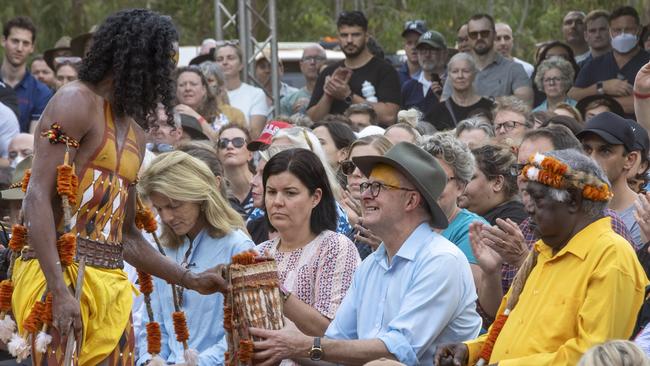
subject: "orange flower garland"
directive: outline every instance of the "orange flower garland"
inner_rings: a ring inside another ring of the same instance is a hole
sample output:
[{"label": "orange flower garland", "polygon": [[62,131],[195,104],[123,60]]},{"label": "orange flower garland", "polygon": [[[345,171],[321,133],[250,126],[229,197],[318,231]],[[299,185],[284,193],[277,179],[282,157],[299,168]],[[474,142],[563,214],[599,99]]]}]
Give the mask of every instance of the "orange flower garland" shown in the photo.
[{"label": "orange flower garland", "polygon": [[0,284],[0,311],[4,313],[11,311],[12,303],[11,305],[11,300],[13,292],[13,284],[11,280],[3,280]]},{"label": "orange flower garland", "polygon": [[26,192],[31,174],[31,169],[27,169],[24,174],[21,183],[21,188],[22,192]]},{"label": "orange flower garland", "polygon": [[16,224],[12,228],[12,233],[11,238],[8,245],[11,250],[15,253],[19,253],[23,248],[26,244],[27,233],[27,229],[24,225]]},{"label": "orange flower garland", "polygon": [[45,300],[44,307],[41,318],[41,321],[44,325],[51,326],[53,321],[53,315],[52,311],[53,301],[52,293],[48,293]]},{"label": "orange flower garland", "polygon": [[508,315],[504,314],[499,314],[491,326],[488,336],[481,349],[480,356],[479,354],[480,359],[485,360],[486,362],[490,360],[491,354],[496,340],[508,317]]},{"label": "orange flower garland", "polygon": [[152,233],[156,232],[157,228],[157,222],[153,213],[150,208],[143,205],[139,206],[136,211],[135,223],[137,228],[141,230],[144,229],[147,233]]},{"label": "orange flower garland", "polygon": [[146,324],[147,340],[147,352],[152,355],[156,355],[160,353],[161,347],[161,331],[159,323],[153,321]]},{"label": "orange flower garland", "polygon": [[189,338],[189,332],[186,324],[186,320],[184,312],[180,311],[175,311],[172,315],[174,327],[175,332],[177,341],[182,343],[186,342]]},{"label": "orange flower garland", "polygon": [[62,266],[67,266],[73,263],[74,257],[76,253],[76,236],[71,233],[64,233],[57,241],[57,247],[61,264]]},{"label": "orange flower garland", "polygon": [[250,340],[240,340],[239,345],[239,350],[238,354],[240,363],[241,362],[245,363],[251,361],[253,356],[254,348],[253,342]]},{"label": "orange flower garland", "polygon": [[33,305],[31,312],[23,322],[23,327],[26,333],[37,333],[41,325],[41,320],[42,316],[45,306],[44,302],[38,301]]},{"label": "orange flower garland", "polygon": [[232,257],[232,264],[235,264],[248,265],[256,263],[256,257],[258,256],[256,252],[252,250],[248,250],[248,251],[243,252]]}]

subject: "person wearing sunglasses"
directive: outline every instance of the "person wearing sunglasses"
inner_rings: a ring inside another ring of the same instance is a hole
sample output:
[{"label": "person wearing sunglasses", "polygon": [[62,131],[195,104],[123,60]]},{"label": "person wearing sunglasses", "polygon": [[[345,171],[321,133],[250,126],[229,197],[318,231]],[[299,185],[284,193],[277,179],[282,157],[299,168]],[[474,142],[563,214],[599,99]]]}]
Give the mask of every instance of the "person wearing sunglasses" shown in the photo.
[{"label": "person wearing sunglasses", "polygon": [[[531,82],[522,65],[504,57],[496,51],[494,43],[496,36],[495,21],[489,14],[476,14],[471,17],[468,23],[468,33],[469,41],[478,71],[475,84],[477,94],[483,97],[495,97],[513,95],[517,96],[532,107],[533,99],[533,94]],[[451,82],[445,82],[442,99],[448,98],[452,94]]]},{"label": "person wearing sunglasses", "polygon": [[[215,182],[215,174],[203,161],[185,152],[175,151],[157,157],[141,176],[138,185],[139,192],[152,203],[162,223],[160,240],[168,260],[193,272],[199,272],[218,264],[229,264],[232,256],[255,247],[245,231],[243,219],[228,203]],[[176,286],[176,295],[165,280],[154,276],[154,290],[150,297],[155,319],[161,326],[161,347],[158,355],[168,364],[185,363],[183,345],[173,336],[174,322],[171,315],[175,311],[173,298],[176,297],[187,318],[187,327],[191,335],[188,344],[190,348],[198,351],[199,365],[219,365],[223,363],[226,342],[223,324],[223,294],[205,295]],[[138,344],[147,344],[147,335],[144,329],[150,320],[147,314],[142,312],[140,332],[136,335]],[[153,356],[147,352],[147,347],[140,347],[136,365],[142,365]]]},{"label": "person wearing sunglasses", "polygon": [[369,230],[363,226],[363,211],[361,205],[361,184],[367,181],[367,177],[357,168],[352,159],[361,156],[381,156],[394,145],[389,140],[381,135],[371,135],[359,139],[355,141],[349,146],[346,159],[340,162],[340,169],[347,179],[347,184],[342,203],[348,215],[349,220],[354,226],[354,240],[361,257],[364,259],[378,247],[381,240]]},{"label": "person wearing sunglasses", "polygon": [[252,164],[253,154],[247,149],[246,145],[250,140],[250,136],[247,130],[237,125],[226,125],[220,130],[217,145],[217,150],[220,161],[224,168],[224,175],[229,184],[229,191],[237,200],[239,204],[245,220],[247,219],[253,209],[253,202],[250,186],[254,171]]}]

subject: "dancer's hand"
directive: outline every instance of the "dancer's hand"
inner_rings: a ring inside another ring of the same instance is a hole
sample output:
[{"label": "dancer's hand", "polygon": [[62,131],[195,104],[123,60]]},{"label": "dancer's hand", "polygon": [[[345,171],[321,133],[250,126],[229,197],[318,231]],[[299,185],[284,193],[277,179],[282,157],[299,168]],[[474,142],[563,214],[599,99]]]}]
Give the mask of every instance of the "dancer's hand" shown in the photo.
[{"label": "dancer's hand", "polygon": [[67,288],[59,293],[53,293],[52,300],[53,325],[58,331],[62,338],[69,335],[70,331],[74,331],[76,339],[80,340],[82,332],[82,323],[79,303]]},{"label": "dancer's hand", "polygon": [[223,293],[227,291],[228,286],[223,276],[224,265],[218,265],[200,273],[187,272],[181,280],[181,285],[205,295],[217,292]]}]

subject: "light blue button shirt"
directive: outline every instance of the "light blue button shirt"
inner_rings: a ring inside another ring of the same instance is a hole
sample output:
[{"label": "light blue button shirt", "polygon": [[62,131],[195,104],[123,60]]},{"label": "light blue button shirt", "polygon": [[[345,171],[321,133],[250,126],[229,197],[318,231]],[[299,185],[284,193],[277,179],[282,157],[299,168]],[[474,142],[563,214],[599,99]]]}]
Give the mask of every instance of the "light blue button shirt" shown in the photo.
[{"label": "light blue button shirt", "polygon": [[389,264],[384,244],[362,262],[355,274],[352,285],[324,336],[335,339],[381,339],[389,350],[399,361],[408,365],[432,365],[436,345],[451,342],[459,342],[475,338],[480,331],[481,319],[476,311],[476,291],[468,261],[460,249],[423,223],[412,232]]},{"label": "light blue button shirt", "polygon": [[[208,295],[202,295],[197,292],[185,289],[183,293],[182,309],[185,313],[189,332],[189,347],[199,351],[199,366],[222,365],[224,361],[224,353],[227,349],[227,345],[223,325],[223,295],[219,293]],[[193,241],[193,248],[187,262],[191,271],[198,273],[220,264],[230,263],[232,255],[254,248],[254,244],[246,234],[240,230],[233,231],[224,237],[220,238],[213,238],[208,235],[207,230],[202,230]],[[161,332],[162,336],[160,356],[168,363],[176,364],[184,362],[182,344],[176,341],[172,317],[174,310],[172,298],[171,286],[164,280],[154,277],[154,290],[151,297],[155,321],[161,323]],[[148,321],[146,311],[142,318],[141,330],[136,339],[139,345],[139,356],[137,364],[141,365],[152,357],[147,352],[146,332],[145,326]],[[180,264],[184,260],[190,241],[186,238],[182,245],[176,248],[165,248],[166,254],[169,258]]]}]

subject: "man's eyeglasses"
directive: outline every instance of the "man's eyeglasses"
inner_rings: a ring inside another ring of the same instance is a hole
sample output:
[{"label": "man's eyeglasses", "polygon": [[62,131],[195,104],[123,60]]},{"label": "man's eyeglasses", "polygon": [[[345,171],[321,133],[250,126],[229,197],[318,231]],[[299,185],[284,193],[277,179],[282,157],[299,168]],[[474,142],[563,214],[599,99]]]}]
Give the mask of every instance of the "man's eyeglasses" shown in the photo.
[{"label": "man's eyeglasses", "polygon": [[504,130],[507,132],[512,130],[518,125],[524,125],[526,124],[516,121],[508,121],[499,124],[495,124],[494,127],[495,131]]},{"label": "man's eyeglasses", "polygon": [[490,30],[484,30],[482,31],[474,31],[468,32],[468,34],[469,38],[474,40],[478,39],[479,35],[482,38],[487,38],[491,35],[492,31]]},{"label": "man's eyeglasses", "polygon": [[236,148],[240,148],[244,146],[246,142],[244,138],[240,137],[236,137],[232,139],[224,138],[219,139],[218,143],[218,147],[219,149],[223,149],[227,148],[228,144],[232,142],[232,145]]},{"label": "man's eyeglasses", "polygon": [[356,168],[356,166],[352,160],[344,160],[339,163],[341,168],[341,172],[345,175],[348,176],[352,175],[354,171]]},{"label": "man's eyeglasses", "polygon": [[362,193],[369,189],[371,194],[374,199],[380,194],[382,188],[409,191],[416,191],[413,189],[396,186],[391,185],[375,181],[376,182],[364,182],[360,184],[360,192]]},{"label": "man's eyeglasses", "polygon": [[301,62],[312,63],[317,63],[322,62],[326,60],[326,58],[322,56],[306,56],[301,59]]}]

